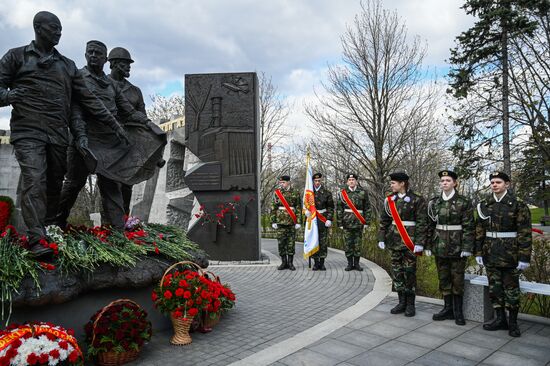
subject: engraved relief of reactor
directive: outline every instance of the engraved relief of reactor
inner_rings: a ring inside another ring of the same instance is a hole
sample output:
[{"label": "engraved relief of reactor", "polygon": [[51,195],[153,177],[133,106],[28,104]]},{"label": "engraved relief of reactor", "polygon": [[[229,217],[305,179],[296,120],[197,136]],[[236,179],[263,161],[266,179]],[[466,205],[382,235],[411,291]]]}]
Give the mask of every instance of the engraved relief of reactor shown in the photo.
[{"label": "engraved relief of reactor", "polygon": [[193,192],[196,199],[188,231],[189,238],[199,244],[209,255],[211,259],[226,260],[256,260],[260,258],[259,157],[260,152],[258,98],[258,81],[255,73],[230,73],[226,74],[194,74],[185,76],[185,118],[187,122],[185,127],[186,149],[198,157],[200,162],[186,172],[185,183]]}]

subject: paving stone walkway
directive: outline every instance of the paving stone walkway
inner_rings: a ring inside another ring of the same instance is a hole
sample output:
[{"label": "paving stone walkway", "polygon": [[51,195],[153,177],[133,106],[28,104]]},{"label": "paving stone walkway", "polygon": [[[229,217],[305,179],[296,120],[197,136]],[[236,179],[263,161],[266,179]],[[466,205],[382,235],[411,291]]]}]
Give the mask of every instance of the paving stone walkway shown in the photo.
[{"label": "paving stone walkway", "polygon": [[[278,257],[271,255],[270,265],[230,266],[215,266],[210,269],[222,278],[222,282],[230,284],[237,297],[237,307],[228,313],[216,327],[213,332],[206,334],[192,333],[193,343],[187,346],[176,347],[169,344],[171,331],[165,331],[154,334],[152,341],[144,348],[142,356],[136,365],[226,365],[244,358],[293,336],[335,315],[361,299],[373,289],[374,279],[370,270],[344,272],[347,261],[343,254],[331,252],[326,262],[327,271],[309,271],[307,261],[303,260],[303,246],[296,245],[297,254],[294,260],[297,271],[284,270],[278,271],[275,267],[281,262]],[[275,240],[262,240],[263,250],[271,253],[277,253],[277,244]]]},{"label": "paving stone walkway", "polygon": [[[292,366],[299,365],[313,366],[426,365],[475,365],[513,366],[550,365],[550,325],[521,320],[520,325],[523,335],[519,338],[509,337],[506,331],[488,332],[483,330],[480,323],[468,321],[466,326],[456,326],[453,321],[433,322],[430,317],[441,308],[431,299],[417,301],[417,315],[412,318],[390,314],[389,310],[398,302],[394,294],[387,296],[372,310],[362,312],[341,327],[329,328],[314,341],[308,343],[308,333],[347,312],[375,294],[373,270],[344,272],[346,261],[342,252],[330,251],[326,272],[313,272],[307,268],[307,262],[301,259],[301,246],[297,244],[296,271],[277,271],[276,242],[272,240],[263,240],[263,248],[270,259],[269,264],[242,266],[217,266],[211,269],[221,276],[223,282],[230,283],[238,296],[237,308],[230,312],[210,334],[193,334],[192,345],[178,347],[169,345],[170,331],[156,333],[136,365],[254,365]],[[284,348],[296,340],[305,342],[303,346]],[[277,355],[272,361],[264,362],[271,353]]]}]

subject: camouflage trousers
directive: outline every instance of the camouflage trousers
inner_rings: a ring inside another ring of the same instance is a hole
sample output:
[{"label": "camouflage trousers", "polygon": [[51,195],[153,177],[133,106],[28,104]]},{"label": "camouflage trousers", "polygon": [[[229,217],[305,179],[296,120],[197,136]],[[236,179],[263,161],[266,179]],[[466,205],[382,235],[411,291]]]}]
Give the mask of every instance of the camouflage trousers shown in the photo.
[{"label": "camouflage trousers", "polygon": [[327,239],[328,235],[328,230],[325,226],[324,228],[324,223],[323,223],[319,221],[317,225],[323,225],[323,227],[320,227],[318,231],[319,239],[319,251],[315,253],[312,257],[315,258],[325,258],[327,257],[328,245]]},{"label": "camouflage trousers", "polygon": [[391,254],[391,275],[395,291],[399,292],[403,291],[406,295],[415,294],[416,280],[416,256],[408,249],[403,250],[390,250]]},{"label": "camouflage trousers", "polygon": [[296,230],[293,225],[282,225],[278,224],[277,235],[279,255],[295,255],[295,246]]},{"label": "camouflage trousers", "polygon": [[519,272],[517,269],[513,268],[489,267],[487,265],[486,269],[489,285],[489,296],[494,308],[499,308],[505,306],[510,309],[517,309],[520,303]]},{"label": "camouflage trousers", "polygon": [[361,228],[353,229],[344,229],[345,244],[344,248],[346,257],[360,257],[361,255],[362,238],[363,234],[363,229]]},{"label": "camouflage trousers", "polygon": [[442,295],[463,295],[464,291],[464,277],[466,261],[466,258],[450,257],[444,257],[436,256],[435,261],[437,269],[439,281],[439,289]]}]

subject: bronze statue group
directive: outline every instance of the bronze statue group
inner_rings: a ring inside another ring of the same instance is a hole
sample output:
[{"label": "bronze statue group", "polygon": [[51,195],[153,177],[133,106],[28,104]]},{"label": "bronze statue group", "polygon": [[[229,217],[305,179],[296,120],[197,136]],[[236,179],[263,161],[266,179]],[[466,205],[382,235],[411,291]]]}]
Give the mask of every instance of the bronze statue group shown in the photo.
[{"label": "bronze statue group", "polygon": [[[464,276],[468,257],[474,256],[478,265],[485,267],[489,283],[489,295],[497,317],[482,326],[487,331],[508,330],[510,336],[517,337],[521,335],[517,320],[520,302],[519,274],[529,266],[532,242],[530,211],[525,203],[521,202],[509,191],[510,177],[501,171],[489,175],[491,193],[474,206],[470,199],[457,192],[458,175],[450,170],[443,170],[438,173],[441,193],[428,201],[410,189],[408,175],[402,171],[390,174],[390,193],[384,201],[378,232],[378,249],[390,251],[393,286],[398,295],[398,304],[390,310],[392,314],[401,314],[412,318],[415,314],[417,255],[434,256],[438,274],[439,288],[444,300],[444,308],[433,316],[434,321],[453,319],[457,325],[465,325],[463,310]],[[313,176],[315,204],[318,213],[319,251],[313,255],[314,262],[313,271],[326,270],[325,263],[327,255],[327,232],[334,222],[343,230],[345,239],[345,253],[348,263],[344,271],[363,270],[359,263],[364,229],[371,223],[371,211],[367,193],[358,183],[357,174],[348,174],[345,178],[345,187],[337,192],[335,206],[332,194],[322,185],[322,174],[318,173]],[[301,194],[290,185],[290,176],[281,176],[273,197],[270,217],[272,226],[276,230],[282,264],[277,268],[295,270],[294,262],[296,230],[300,228],[302,220]]]},{"label": "bronze statue group", "polygon": [[[133,60],[126,49],[117,46],[108,53],[105,43],[95,40],[88,41],[85,48],[86,66],[78,69],[73,61],[61,55],[55,47],[59,43],[62,27],[57,15],[41,10],[33,19],[35,38],[30,44],[9,50],[0,60],[0,106],[13,106],[10,123],[11,137],[10,141],[21,169],[20,190],[21,212],[27,231],[31,251],[37,256],[48,255],[52,249],[41,246],[40,240],[46,237],[46,225],[66,226],[68,217],[80,191],[86,184],[89,174],[96,173],[102,201],[102,222],[118,229],[124,228],[124,218],[129,212],[132,185],[128,183],[145,180],[158,167],[163,166],[162,151],[166,142],[166,135],[146,117],[142,92],[127,80]],[[129,135],[137,146],[140,140],[150,142],[144,145],[156,147],[153,152],[130,146]],[[136,164],[136,154],[150,154],[150,161],[140,158],[142,165]],[[102,69],[108,60],[112,72],[107,76]]]}]

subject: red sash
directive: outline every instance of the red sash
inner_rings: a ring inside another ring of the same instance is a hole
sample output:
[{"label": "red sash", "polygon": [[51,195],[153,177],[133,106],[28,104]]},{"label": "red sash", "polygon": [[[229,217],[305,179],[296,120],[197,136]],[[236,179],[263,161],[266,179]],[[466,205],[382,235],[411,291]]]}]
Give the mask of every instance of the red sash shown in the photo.
[{"label": "red sash", "polygon": [[319,218],[321,222],[326,223],[327,219],[327,218],[318,211],[316,211],[316,214],[318,218]]},{"label": "red sash", "polygon": [[[404,226],[399,214],[395,203],[392,199],[393,195],[389,195],[391,196],[387,196],[387,199],[392,217],[396,224],[397,228],[402,240],[407,248],[414,253],[414,245],[409,235]],[[415,253],[415,255],[421,255],[421,253]]]},{"label": "red sash", "polygon": [[362,215],[359,212],[353,203],[350,199],[345,189],[342,189],[341,193],[346,203],[350,208],[353,212],[357,219],[364,225],[366,225],[366,221]]},{"label": "red sash", "polygon": [[297,223],[297,217],[295,213],[292,210],[290,206],[283,195],[279,189],[277,189],[276,188],[275,193],[285,208],[287,212],[290,216],[295,224]]}]

